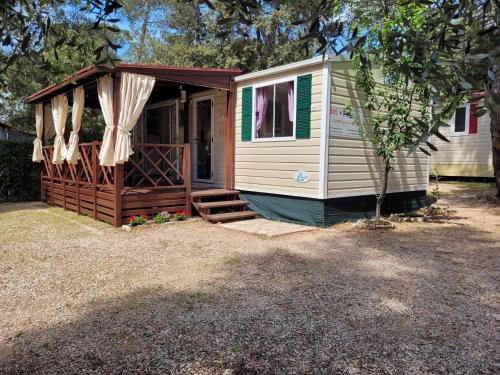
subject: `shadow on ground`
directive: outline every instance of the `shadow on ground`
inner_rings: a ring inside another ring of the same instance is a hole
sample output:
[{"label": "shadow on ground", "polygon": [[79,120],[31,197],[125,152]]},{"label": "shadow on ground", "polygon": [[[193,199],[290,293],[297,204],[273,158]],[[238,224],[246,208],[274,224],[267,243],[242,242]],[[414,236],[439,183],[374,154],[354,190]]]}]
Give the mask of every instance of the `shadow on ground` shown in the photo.
[{"label": "shadow on ground", "polygon": [[[494,356],[498,347],[497,324],[493,316],[498,312],[498,247],[489,234],[469,227],[448,227],[444,237],[440,225],[413,229],[404,234],[391,231],[384,233],[348,231],[348,235],[328,234],[317,239],[281,245],[272,245],[269,251],[259,255],[234,256],[221,266],[221,276],[207,285],[191,290],[141,289],[111,300],[99,301],[85,307],[83,316],[69,323],[50,326],[38,331],[25,332],[1,344],[10,351],[0,362],[0,372],[8,374],[26,373],[47,374],[92,373],[295,374],[373,373],[492,373],[496,371]],[[311,249],[307,254],[296,251],[299,247]]]}]

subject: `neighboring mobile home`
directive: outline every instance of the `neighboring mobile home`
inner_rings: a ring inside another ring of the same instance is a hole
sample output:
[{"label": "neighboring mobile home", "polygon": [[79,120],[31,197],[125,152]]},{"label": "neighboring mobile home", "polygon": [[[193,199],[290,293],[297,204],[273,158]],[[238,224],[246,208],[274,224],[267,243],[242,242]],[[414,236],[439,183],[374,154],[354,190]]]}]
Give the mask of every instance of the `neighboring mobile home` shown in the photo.
[{"label": "neighboring mobile home", "polygon": [[21,130],[9,125],[0,122],[0,140],[17,141],[17,142],[28,141],[33,141],[35,137],[34,135]]},{"label": "neighboring mobile home", "polygon": [[[191,203],[205,219],[213,222],[256,216],[246,206],[264,217],[323,226],[371,214],[381,182],[381,169],[370,144],[363,140],[353,120],[344,114],[345,104],[353,104],[362,121],[361,102],[350,61],[320,57],[240,76],[240,70],[161,67],[122,64],[112,68],[96,66],[83,69],[59,84],[50,86],[28,97],[27,102],[36,104],[37,138],[33,160],[43,161],[42,200],[118,225],[126,223],[129,216],[185,209],[191,210]],[[424,203],[428,177],[428,158],[422,153],[401,152],[391,173],[386,207],[387,211],[398,211],[420,207]],[[79,144],[77,136],[83,105],[102,109],[107,126],[102,142]],[[64,133],[69,100],[73,102],[71,125],[73,131],[66,149]]]},{"label": "neighboring mobile home", "polygon": [[442,128],[441,133],[451,141],[449,143],[433,136],[433,142],[439,151],[433,153],[431,159],[431,167],[437,168],[437,172],[441,176],[454,177],[493,177],[493,162],[492,145],[490,127],[490,117],[486,114],[477,118],[475,111],[477,107],[483,105],[482,100],[477,102],[465,104],[458,108],[455,114],[450,121],[450,127]]}]

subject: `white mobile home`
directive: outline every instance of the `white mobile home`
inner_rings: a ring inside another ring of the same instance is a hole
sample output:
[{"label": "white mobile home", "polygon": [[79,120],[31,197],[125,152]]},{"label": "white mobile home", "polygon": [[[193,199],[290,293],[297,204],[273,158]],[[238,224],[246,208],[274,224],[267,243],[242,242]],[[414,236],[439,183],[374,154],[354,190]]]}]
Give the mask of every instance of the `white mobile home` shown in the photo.
[{"label": "white mobile home", "polygon": [[468,103],[458,108],[455,114],[450,121],[450,126],[441,131],[450,141],[449,143],[437,138],[433,139],[433,142],[439,150],[431,156],[431,166],[437,168],[438,174],[442,176],[453,177],[493,177],[492,150],[492,145],[490,129],[490,117],[486,114],[477,118],[475,111],[478,105],[482,105],[482,101],[475,103]]},{"label": "white mobile home", "polygon": [[[361,94],[356,88],[354,72],[350,61],[342,58],[325,58],[320,57],[235,77],[237,87],[235,120],[234,173],[234,187],[240,191],[243,198],[251,202],[250,207],[266,217],[320,225],[324,225],[372,214],[381,182],[381,167],[374,154],[373,147],[363,139],[356,124],[343,111],[346,103],[361,109]],[[386,211],[396,211],[416,208],[424,204],[428,179],[428,158],[423,152],[401,152],[396,161],[396,167],[390,174]]]}]

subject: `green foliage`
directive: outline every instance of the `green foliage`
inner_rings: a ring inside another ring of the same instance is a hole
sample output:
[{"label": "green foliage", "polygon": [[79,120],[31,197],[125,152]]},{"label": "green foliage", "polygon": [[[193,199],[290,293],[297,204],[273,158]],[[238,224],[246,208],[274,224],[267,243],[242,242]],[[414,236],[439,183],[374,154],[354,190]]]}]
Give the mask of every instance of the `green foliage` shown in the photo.
[{"label": "green foliage", "polygon": [[13,202],[16,201],[28,201],[40,199],[40,165],[32,162],[33,143],[29,142],[17,142],[0,140],[0,202],[7,201]]},{"label": "green foliage", "polygon": [[[0,96],[3,105],[2,120],[28,132],[34,132],[34,106],[23,104],[23,98],[48,85],[59,81],[85,66],[90,65],[94,62],[94,50],[98,45],[94,34],[88,31],[90,24],[81,18],[71,19],[61,18],[59,22],[52,26],[52,30],[57,31],[58,35],[64,35],[68,38],[76,32],[79,36],[79,51],[75,54],[75,48],[67,45],[63,45],[57,48],[47,49],[40,53],[44,60],[51,63],[46,66],[41,66],[25,57],[18,58],[7,67],[3,75],[4,83],[0,88]],[[81,138],[82,142],[99,139],[104,129],[104,123],[101,111],[86,108],[82,119]],[[52,46],[57,42],[57,38],[48,37],[46,44]],[[0,52],[0,60],[5,60],[9,56]],[[69,135],[70,126],[66,126]],[[68,119],[72,118],[70,113]]]},{"label": "green foliage", "polygon": [[[421,12],[410,5],[406,8],[397,10],[389,15],[382,18],[378,24],[374,24],[366,33],[367,47],[363,50],[357,51],[354,55],[353,65],[356,72],[356,86],[364,92],[363,102],[364,112],[368,114],[366,123],[359,123],[363,136],[371,142],[383,166],[383,174],[381,191],[377,198],[377,219],[380,219],[380,209],[386,193],[389,172],[396,156],[397,152],[407,149],[415,150],[418,146],[423,152],[428,153],[426,149],[420,146],[424,140],[429,147],[433,147],[426,139],[430,129],[434,128],[433,124],[440,118],[431,118],[431,96],[428,86],[422,81],[411,81],[401,74],[392,59],[394,46],[393,41],[394,33],[409,27],[419,28]],[[410,55],[403,55],[400,62],[408,65],[410,69],[418,68],[418,64],[414,64]]]},{"label": "green foliage", "polygon": [[163,213],[159,213],[154,216],[153,221],[158,224],[162,224],[168,222],[170,218],[170,215],[167,213],[161,212]]},{"label": "green foliage", "polygon": [[[246,71],[253,71],[304,59],[312,56],[313,51],[311,47],[316,44],[313,39],[304,49],[301,38],[305,32],[305,27],[293,24],[297,17],[312,6],[303,1],[284,3],[267,1],[263,4],[249,10],[249,23],[242,23],[231,17],[223,2],[216,2],[211,9],[201,2],[158,1],[148,0],[129,0],[124,9],[134,8],[136,3],[149,3],[153,10],[149,14],[150,22],[145,24],[146,20],[136,16],[133,20],[139,26],[131,33],[130,48],[131,55],[126,57],[134,62],[171,65],[229,68],[239,67]],[[154,18],[159,13],[161,17]]]},{"label": "green foliage", "polygon": [[146,224],[148,222],[148,218],[142,215],[138,215],[140,216],[134,216],[130,217],[129,222],[129,226],[134,227],[140,225]]},{"label": "green foliage", "polygon": [[174,215],[173,213],[173,217],[172,217],[174,221],[184,221],[188,219],[189,218],[189,214],[187,210],[183,210],[185,211],[177,211]]},{"label": "green foliage", "polygon": [[0,4],[0,40],[4,49],[9,51],[9,58],[0,62],[0,84],[3,84],[3,74],[7,68],[20,61],[26,60],[35,66],[49,68],[53,62],[43,56],[44,52],[49,50],[57,55],[59,49],[68,47],[78,52],[82,46],[79,32],[63,33],[55,27],[60,17],[73,7],[78,9],[77,13],[83,16],[89,16],[90,27],[88,29],[99,44],[93,51],[93,61],[101,63],[113,63],[116,50],[121,47],[113,41],[113,34],[120,30],[113,26],[120,20],[112,15],[122,6],[119,0],[102,0],[97,1],[75,0],[69,3],[61,0],[36,0],[32,1],[4,0]]}]

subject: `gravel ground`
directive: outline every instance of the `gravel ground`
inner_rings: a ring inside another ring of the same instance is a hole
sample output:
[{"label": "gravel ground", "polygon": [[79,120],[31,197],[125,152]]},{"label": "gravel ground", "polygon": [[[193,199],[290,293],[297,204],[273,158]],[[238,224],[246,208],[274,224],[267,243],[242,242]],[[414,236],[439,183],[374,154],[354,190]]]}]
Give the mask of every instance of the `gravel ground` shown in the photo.
[{"label": "gravel ground", "polygon": [[465,374],[500,373],[500,295],[499,291],[500,207],[493,199],[491,190],[473,190],[442,184],[446,201],[455,212],[445,223],[401,223],[392,231],[365,231],[344,223],[329,229],[289,235],[271,239],[230,230],[197,220],[173,225],[143,227],[127,232],[38,203],[0,205],[0,373],[69,374],[313,374],[413,374],[442,373]]}]

